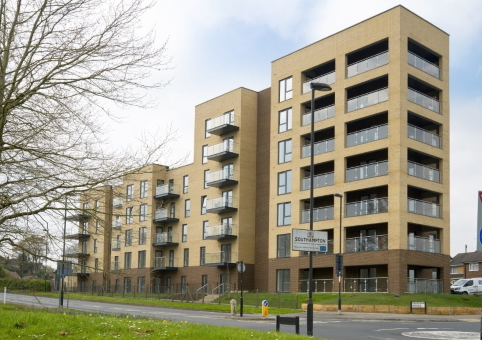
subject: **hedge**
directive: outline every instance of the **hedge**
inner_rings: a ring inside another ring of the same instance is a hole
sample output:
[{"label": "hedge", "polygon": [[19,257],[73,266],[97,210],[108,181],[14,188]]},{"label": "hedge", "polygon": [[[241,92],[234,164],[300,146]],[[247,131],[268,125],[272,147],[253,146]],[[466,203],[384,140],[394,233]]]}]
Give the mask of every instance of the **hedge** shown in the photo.
[{"label": "hedge", "polygon": [[47,291],[50,291],[50,282],[48,281],[38,279],[26,280],[22,279],[6,278],[0,278],[0,288],[5,287],[9,290],[20,290],[39,291],[37,292],[44,291],[47,287]]}]

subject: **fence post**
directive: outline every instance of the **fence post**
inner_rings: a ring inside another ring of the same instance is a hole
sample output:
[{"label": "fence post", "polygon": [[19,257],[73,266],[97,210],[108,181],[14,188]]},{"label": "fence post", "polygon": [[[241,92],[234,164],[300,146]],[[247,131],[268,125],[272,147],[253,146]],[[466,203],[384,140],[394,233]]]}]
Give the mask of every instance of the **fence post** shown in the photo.
[{"label": "fence post", "polygon": [[280,294],[278,291],[278,310],[280,307]]},{"label": "fence post", "polygon": [[4,297],[3,301],[4,299],[4,304],[6,304],[6,299],[7,291],[7,287],[4,287]]},{"label": "fence post", "polygon": [[256,291],[256,308],[259,308],[259,298],[258,294],[259,290],[257,288]]}]

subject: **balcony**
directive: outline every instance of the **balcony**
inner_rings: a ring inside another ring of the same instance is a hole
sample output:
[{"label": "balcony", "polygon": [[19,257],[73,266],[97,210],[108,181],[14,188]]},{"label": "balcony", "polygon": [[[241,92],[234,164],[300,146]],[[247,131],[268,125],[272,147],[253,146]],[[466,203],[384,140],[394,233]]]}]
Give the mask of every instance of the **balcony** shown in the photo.
[{"label": "balcony", "polygon": [[[313,222],[323,221],[328,220],[333,220],[334,218],[334,207],[332,206],[327,206],[329,207],[324,207],[314,208],[313,211]],[[309,223],[310,221],[310,211],[311,210],[307,209],[301,211],[301,223]]]},{"label": "balcony", "polygon": [[70,215],[66,217],[67,222],[68,221],[83,222],[88,221],[91,217],[91,216],[87,211],[83,210],[82,211]]},{"label": "balcony", "polygon": [[370,236],[350,238],[346,239],[345,250],[346,253],[358,252],[379,251],[388,249],[388,235],[378,235],[374,236]]},{"label": "balcony", "polygon": [[90,238],[90,234],[86,231],[82,231],[84,232],[74,234],[70,234],[65,236],[65,239],[71,239],[82,240],[86,240]]},{"label": "balcony", "polygon": [[440,70],[438,66],[439,65],[434,64],[415,54],[409,51],[408,52],[408,64],[417,68],[428,74],[433,76],[438,79],[440,79]]},{"label": "balcony", "polygon": [[222,169],[217,171],[209,172],[206,179],[206,185],[208,186],[220,188],[228,186],[237,184],[238,182],[237,177],[238,179],[238,172],[231,169]]},{"label": "balcony", "polygon": [[116,221],[115,219],[113,222],[112,220],[112,228],[117,230],[121,229],[122,224],[120,220]]},{"label": "balcony", "polygon": [[176,257],[156,257],[155,259],[155,263],[154,267],[152,271],[177,271],[178,269],[178,258]]},{"label": "balcony", "polygon": [[435,134],[413,125],[408,124],[408,138],[410,138],[426,144],[434,146],[434,147],[441,148],[441,139],[439,135]]},{"label": "balcony", "polygon": [[90,256],[88,249],[86,245],[82,245],[81,247],[75,246],[68,247],[65,251],[65,252],[64,256],[70,258],[82,258]]},{"label": "balcony", "polygon": [[218,117],[208,120],[206,128],[208,133],[219,136],[239,130],[239,126],[234,123],[240,119],[236,116],[234,116],[234,111],[230,111]]},{"label": "balcony", "polygon": [[348,278],[344,279],[344,292],[371,292],[388,293],[388,277],[371,277],[369,278]]},{"label": "balcony", "polygon": [[155,215],[154,222],[163,223],[177,222],[180,220],[175,216],[179,216],[179,211],[176,209],[166,208],[163,208],[156,210]]},{"label": "balcony", "polygon": [[[315,293],[334,293],[333,279],[314,279],[312,280],[313,290],[311,290]],[[299,292],[307,293],[308,292],[309,284],[309,280],[305,279],[299,281]]]},{"label": "balcony", "polygon": [[[330,173],[326,173],[318,175],[313,175],[314,188],[318,188],[323,187],[334,185],[334,174],[335,173],[331,172]],[[309,190],[310,188],[310,177],[307,177],[302,179],[301,186],[301,190]]]},{"label": "balcony", "polygon": [[161,233],[156,233],[155,241],[151,244],[154,246],[177,246],[179,243],[179,239],[178,234],[175,234],[171,232],[165,232]]},{"label": "balcony", "polygon": [[231,140],[226,140],[222,142],[211,146],[208,146],[206,155],[208,160],[212,160],[220,162],[230,159],[235,158],[239,156],[239,144],[235,143]]},{"label": "balcony", "polygon": [[336,74],[335,71],[332,71],[322,75],[309,79],[303,83],[302,92],[303,94],[308,93],[311,91],[311,83],[314,82],[324,83],[330,85],[334,83],[335,83]]},{"label": "balcony", "polygon": [[311,92],[311,88],[310,84],[313,82],[319,82],[332,85],[335,81],[335,60],[331,60],[326,62],[325,62],[302,72],[303,85],[302,86],[302,94],[305,94]]},{"label": "balcony", "polygon": [[387,175],[388,173],[388,161],[381,161],[383,162],[378,162],[364,165],[350,168],[346,170],[346,182],[349,182]]},{"label": "balcony", "polygon": [[408,198],[408,212],[422,215],[432,217],[441,218],[441,205],[434,203],[420,200],[412,198]]},{"label": "balcony", "polygon": [[[314,154],[317,155],[334,151],[335,147],[335,138],[325,140],[321,141],[314,144]],[[302,147],[302,158],[310,157],[311,151],[311,144],[307,144]]]},{"label": "balcony", "polygon": [[83,278],[89,277],[90,273],[88,271],[88,267],[86,265],[82,265],[81,267],[80,265],[80,271],[77,266],[74,272],[74,273],[78,278],[85,277]]},{"label": "balcony", "polygon": [[113,200],[113,206],[114,208],[118,208],[122,207],[123,201],[122,197],[115,197]]},{"label": "balcony", "polygon": [[216,197],[218,198],[207,199],[206,202],[206,212],[209,213],[217,213],[219,214],[229,212],[235,212],[239,209],[237,208],[236,208],[234,203],[237,199],[233,197]]},{"label": "balcony", "polygon": [[121,244],[120,239],[118,242],[117,240],[112,242],[111,247],[112,251],[120,251],[121,249]]},{"label": "balcony", "polygon": [[407,287],[407,292],[412,293],[430,293],[443,294],[443,281],[439,279],[419,279],[415,278],[415,279],[408,278]]},{"label": "balcony", "polygon": [[179,186],[176,186],[171,184],[167,184],[165,185],[157,186],[156,188],[156,192],[154,198],[159,199],[176,199],[180,197],[179,192]]},{"label": "balcony", "polygon": [[346,217],[351,217],[367,215],[375,214],[384,213],[388,212],[388,198],[377,198],[355,202],[349,203],[346,204]]},{"label": "balcony", "polygon": [[346,139],[346,143],[347,147],[350,147],[371,142],[387,138],[388,136],[388,124],[387,124],[377,126],[354,132],[347,135]]},{"label": "balcony", "polygon": [[224,240],[231,239],[236,239],[237,237],[237,226],[232,224],[220,224],[222,225],[210,226],[205,229],[204,239],[208,239]]},{"label": "balcony", "polygon": [[438,113],[440,113],[440,105],[439,101],[435,98],[429,96],[416,90],[409,87],[408,90],[408,99],[409,101],[419,105],[432,111]]},{"label": "balcony", "polygon": [[413,234],[410,234],[408,238],[408,250],[419,251],[423,252],[436,253],[441,253],[441,249],[440,240],[437,240],[433,238],[421,237],[414,236]]},{"label": "balcony", "polygon": [[347,66],[347,78],[355,76],[359,74],[364,73],[381,66],[388,64],[389,59],[389,55],[388,51],[385,51],[362,60]]},{"label": "balcony", "polygon": [[375,91],[352,98],[347,101],[347,112],[351,112],[383,102],[388,101],[388,95],[389,91],[387,87]]},{"label": "balcony", "polygon": [[219,266],[217,267],[233,266],[236,264],[237,260],[237,253],[220,251],[218,252],[210,253],[206,253],[205,255],[204,262],[203,266]]},{"label": "balcony", "polygon": [[[329,106],[318,109],[314,111],[315,122],[317,122],[331,118],[335,117],[335,108],[334,104]],[[311,112],[307,112],[309,113],[305,113],[302,117],[302,126],[305,126],[311,124]]]},{"label": "balcony", "polygon": [[410,161],[408,161],[408,174],[412,176],[413,176],[434,182],[439,183],[440,183],[440,174],[439,170],[434,168]]},{"label": "balcony", "polygon": [[116,272],[121,271],[122,268],[121,265],[120,261],[114,261],[113,263],[112,261],[111,267],[111,271],[112,271]]}]

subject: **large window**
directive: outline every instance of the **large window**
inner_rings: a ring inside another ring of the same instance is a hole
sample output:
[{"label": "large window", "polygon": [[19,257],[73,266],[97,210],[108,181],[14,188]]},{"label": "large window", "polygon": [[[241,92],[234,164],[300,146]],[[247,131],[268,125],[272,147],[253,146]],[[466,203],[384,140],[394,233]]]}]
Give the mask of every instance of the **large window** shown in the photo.
[{"label": "large window", "polygon": [[145,268],[146,266],[146,251],[144,250],[142,251],[138,251],[138,268]]},{"label": "large window", "polygon": [[139,228],[139,245],[143,245],[146,244],[146,227],[143,227]]},{"label": "large window", "polygon": [[469,263],[469,271],[478,271],[479,269],[479,263]]},{"label": "large window", "polygon": [[125,233],[125,246],[131,246],[132,244],[132,230],[126,230]]},{"label": "large window", "polygon": [[188,232],[188,226],[187,224],[183,224],[182,227],[182,242],[187,242]]},{"label": "large window", "polygon": [[140,182],[140,198],[146,198],[148,195],[148,181],[146,180]]},{"label": "large window", "polygon": [[290,257],[290,234],[285,234],[281,235],[277,235],[277,257],[279,258],[286,257]]},{"label": "large window", "polygon": [[184,267],[188,267],[189,265],[189,250],[190,249],[186,248],[184,250],[184,256],[183,265]]},{"label": "large window", "polygon": [[292,129],[292,110],[293,109],[289,108],[278,112],[280,113],[279,114],[279,133],[281,133]]},{"label": "large window", "polygon": [[207,196],[201,196],[201,215],[207,214],[206,213],[206,208],[207,200]]},{"label": "large window", "polygon": [[277,217],[278,222],[278,226],[283,226],[292,224],[291,223],[291,202],[285,202],[287,203],[282,203],[278,204],[278,219]]},{"label": "large window", "polygon": [[131,278],[129,277],[124,277],[124,292],[127,293],[131,293]]},{"label": "large window", "polygon": [[289,293],[290,291],[290,270],[288,269],[280,269],[276,271],[277,292],[284,292]]},{"label": "large window", "polygon": [[200,247],[200,265],[204,265],[205,263],[206,249],[203,245],[203,247]]},{"label": "large window", "polygon": [[131,201],[133,198],[133,185],[131,184],[132,185],[127,185],[126,192],[126,201]]},{"label": "large window", "polygon": [[207,230],[209,226],[209,221],[203,221],[203,239],[207,239],[205,238],[209,235],[207,235]]},{"label": "large window", "polygon": [[291,186],[292,178],[292,170],[282,172],[278,173],[278,195],[287,194],[287,193],[291,193],[292,185]]},{"label": "large window", "polygon": [[289,139],[288,140],[284,140],[279,142],[278,145],[278,152],[279,158],[278,163],[283,163],[290,162],[292,159],[292,141],[293,140]]},{"label": "large window", "polygon": [[124,268],[127,269],[131,269],[131,265],[132,253],[130,252],[126,252],[124,255]]},{"label": "large window", "polygon": [[188,200],[185,200],[185,217],[190,217],[190,199],[186,199]]},{"label": "large window", "polygon": [[143,204],[139,206],[141,207],[140,208],[139,221],[146,221],[147,219],[147,204]]},{"label": "large window", "polygon": [[184,194],[188,193],[189,180],[189,176],[187,175],[183,177],[183,192]]},{"label": "large window", "polygon": [[279,101],[282,102],[284,101],[292,98],[292,77],[291,77],[283,79],[279,83]]},{"label": "large window", "polygon": [[130,207],[126,208],[126,224],[131,224],[133,221],[133,207]]},{"label": "large window", "polygon": [[137,292],[140,293],[144,293],[145,291],[145,276],[139,276],[137,280]]}]

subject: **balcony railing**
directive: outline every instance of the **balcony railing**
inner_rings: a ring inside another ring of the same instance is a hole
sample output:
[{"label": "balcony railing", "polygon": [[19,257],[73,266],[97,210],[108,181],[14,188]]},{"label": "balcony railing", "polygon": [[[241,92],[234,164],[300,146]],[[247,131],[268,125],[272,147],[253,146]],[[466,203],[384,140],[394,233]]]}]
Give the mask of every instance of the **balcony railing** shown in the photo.
[{"label": "balcony railing", "polygon": [[204,265],[221,265],[231,263],[236,263],[237,259],[237,253],[232,252],[218,251],[220,252],[208,253],[205,254],[205,258]]},{"label": "balcony railing", "polygon": [[354,76],[368,71],[384,65],[388,64],[389,56],[388,51],[386,51],[370,57],[355,63],[348,65],[347,70],[347,77],[349,78]]},{"label": "balcony railing", "polygon": [[415,103],[424,107],[437,113],[440,113],[440,104],[438,100],[434,98],[428,96],[422,93],[410,88],[408,88],[408,100],[411,102]]},{"label": "balcony railing", "polygon": [[[316,208],[313,209],[313,220],[314,222],[334,219],[334,209],[333,205],[328,207]],[[307,223],[310,221],[309,214],[309,209],[301,211],[301,223]]]},{"label": "balcony railing", "polygon": [[362,252],[388,250],[388,235],[377,235],[375,236],[370,236],[350,238],[346,239],[346,253],[357,252]]},{"label": "balcony railing", "polygon": [[117,221],[116,220],[112,221],[112,228],[115,229],[120,229],[122,225],[121,221]]},{"label": "balcony railing", "polygon": [[175,198],[179,197],[179,186],[170,184],[164,184],[166,185],[157,186],[156,188],[156,192],[155,197],[162,198]]},{"label": "balcony railing", "polygon": [[[316,293],[330,293],[334,292],[333,283],[333,279],[315,279],[313,280],[312,281],[313,289],[312,291]],[[306,280],[300,280],[299,283],[299,292],[308,292],[309,286],[309,280],[304,279]]]},{"label": "balcony railing", "polygon": [[238,117],[234,115],[234,110],[233,112],[227,113],[207,121],[206,129],[210,133],[218,135],[222,135],[227,133],[239,130],[239,128],[236,124]]},{"label": "balcony railing", "polygon": [[86,245],[84,245],[80,247],[78,246],[69,246],[65,251],[65,256],[68,257],[86,256],[89,255],[88,248]]},{"label": "balcony railing", "polygon": [[347,135],[346,140],[347,147],[355,146],[361,144],[363,144],[387,138],[388,136],[388,124],[385,124],[354,132]]},{"label": "balcony railing", "polygon": [[436,134],[427,131],[418,127],[408,124],[408,137],[412,139],[414,139],[420,142],[431,145],[435,147],[440,148],[441,146],[441,141],[440,137]]},{"label": "balcony railing", "polygon": [[121,207],[123,202],[122,197],[115,197],[113,200],[113,206],[114,208]]},{"label": "balcony railing", "polygon": [[440,173],[438,169],[433,168],[417,163],[410,161],[408,161],[408,174],[412,176],[418,177],[424,179],[435,182],[440,183]]},{"label": "balcony railing", "polygon": [[208,146],[206,155],[209,159],[209,157],[213,157],[219,154],[226,153],[226,152],[237,153],[239,152],[239,144],[231,141],[227,142],[222,142],[214,145]]},{"label": "balcony railing", "polygon": [[373,214],[384,213],[388,212],[388,198],[376,198],[372,199],[350,203],[346,203],[346,217],[350,217],[366,215]]},{"label": "balcony railing", "polygon": [[381,162],[373,163],[355,167],[346,170],[346,181],[348,182],[360,180],[387,175],[388,173],[388,161],[383,161]]},{"label": "balcony railing", "polygon": [[388,88],[385,88],[378,90],[347,100],[347,112],[351,112],[357,110],[383,102],[388,101]]},{"label": "balcony railing", "polygon": [[205,232],[204,236],[206,239],[213,238],[235,238],[237,235],[237,226],[232,224],[222,224],[220,225],[210,226],[205,228]]},{"label": "balcony railing", "polygon": [[162,208],[155,211],[155,220],[162,220],[173,219],[177,219],[178,213],[178,209]]},{"label": "balcony railing", "polygon": [[178,267],[178,258],[176,257],[156,257],[155,260],[155,268],[158,269],[174,268]]},{"label": "balcony railing", "polygon": [[114,251],[119,251],[121,248],[121,243],[120,239],[119,241],[115,240],[117,241],[113,241],[111,247],[113,252]]},{"label": "balcony railing", "polygon": [[407,287],[407,292],[412,293],[443,293],[443,281],[439,279],[416,279],[418,278],[412,279],[408,278]]},{"label": "balcony railing", "polygon": [[[333,137],[332,139],[322,140],[324,141],[316,142],[314,145],[314,154],[317,155],[325,153],[334,151],[335,145],[335,140]],[[311,146],[312,145],[308,144],[302,147],[302,158],[310,157],[311,151]]]},{"label": "balcony railing", "polygon": [[374,277],[372,278],[346,278],[344,281],[344,292],[378,292],[383,293],[388,292],[388,277]]},{"label": "balcony railing", "polygon": [[[335,107],[336,106],[333,105],[318,109],[314,111],[315,122],[316,122],[332,118],[335,116]],[[305,126],[310,124],[311,122],[311,112],[310,112],[303,114],[302,121],[302,125]]]},{"label": "balcony railing", "polygon": [[441,216],[441,205],[435,203],[429,202],[424,201],[411,198],[408,198],[408,212],[412,213],[419,214],[426,216],[440,218]]},{"label": "balcony railing", "polygon": [[311,91],[311,82],[316,82],[328,84],[330,85],[334,83],[335,81],[336,76],[335,75],[335,71],[316,77],[308,80],[303,83],[303,89],[302,87],[303,94],[307,93]]},{"label": "balcony railing", "polygon": [[216,197],[218,198],[214,198],[208,199],[206,201],[206,211],[213,210],[233,209],[237,209],[235,206],[235,202],[238,200],[234,197]]},{"label": "balcony railing", "polygon": [[211,183],[216,183],[226,181],[237,181],[238,175],[237,171],[235,171],[232,169],[220,169],[222,170],[214,171],[210,171],[207,176],[206,181],[207,186],[213,184]]},{"label": "balcony railing", "polygon": [[162,244],[179,243],[179,238],[177,232],[176,234],[172,232],[165,232],[161,233],[156,233],[155,243],[158,244]]},{"label": "balcony railing", "polygon": [[420,251],[424,252],[435,253],[440,253],[441,251],[440,244],[440,240],[438,240],[431,238],[422,237],[418,237],[411,235],[409,235],[408,240],[408,250]]},{"label": "balcony railing", "polygon": [[440,78],[440,70],[438,66],[409,51],[408,52],[408,64],[413,66],[437,78]]},{"label": "balcony railing", "polygon": [[[318,175],[313,176],[314,188],[326,187],[327,186],[334,185],[334,173],[332,172],[328,172],[330,173],[326,173]],[[302,179],[301,186],[301,190],[309,190],[310,188],[310,177],[307,177]]]}]

